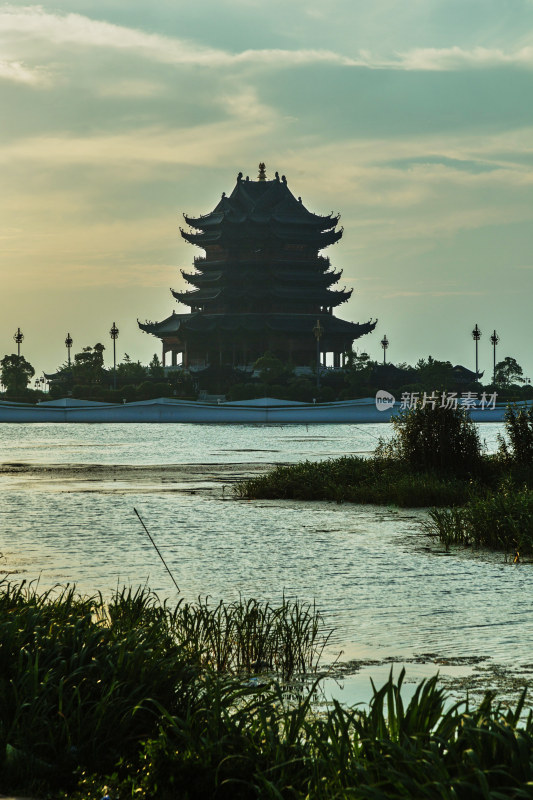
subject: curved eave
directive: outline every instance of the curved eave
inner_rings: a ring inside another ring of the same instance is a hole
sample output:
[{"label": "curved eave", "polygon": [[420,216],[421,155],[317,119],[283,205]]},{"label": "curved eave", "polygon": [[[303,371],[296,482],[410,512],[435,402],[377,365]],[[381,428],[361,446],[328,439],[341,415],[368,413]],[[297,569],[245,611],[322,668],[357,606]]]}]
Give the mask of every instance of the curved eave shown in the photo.
[{"label": "curved eave", "polygon": [[295,286],[299,289],[314,288],[326,289],[338,282],[342,275],[343,271],[321,272],[310,271],[305,273],[282,270],[272,270],[268,268],[263,271],[257,268],[231,271],[221,270],[205,273],[189,273],[182,269],[181,273],[184,280],[191,285],[199,289],[241,286],[251,284],[271,284],[273,281],[289,288]]},{"label": "curved eave", "polygon": [[174,313],[160,322],[155,322],[147,321],[143,323],[138,320],[137,321],[139,327],[143,332],[160,337],[167,335],[175,335],[180,329],[185,321],[190,319],[190,314],[176,314]]},{"label": "curved eave", "polygon": [[321,233],[312,232],[292,231],[288,225],[284,230],[281,226],[267,226],[264,231],[259,230],[251,231],[245,227],[233,226],[233,230],[227,230],[219,226],[216,230],[198,233],[190,233],[180,228],[181,236],[190,243],[203,248],[209,245],[223,243],[230,244],[236,241],[258,241],[275,237],[278,241],[289,244],[299,244],[320,250],[339,241],[343,234],[343,229],[326,231]]},{"label": "curved eave", "polygon": [[320,217],[316,215],[310,215],[310,217],[302,217],[287,215],[274,214],[271,219],[273,223],[283,226],[300,226],[306,228],[311,228],[318,232],[325,231],[335,227],[338,223],[340,219],[340,215]]},{"label": "curved eave", "polygon": [[224,292],[223,287],[218,289],[211,290],[205,289],[198,289],[194,291],[186,292],[182,292],[171,290],[171,292],[175,299],[186,305],[193,306],[203,305],[204,303],[213,301],[219,298]]},{"label": "curved eave", "polygon": [[190,227],[199,230],[204,230],[220,224],[224,218],[224,212],[212,212],[209,214],[196,218],[187,216],[185,213],[183,216],[185,221]]},{"label": "curved eave", "polygon": [[189,320],[184,327],[184,334],[189,333],[201,335],[211,334],[216,331],[228,333],[256,333],[267,330],[285,334],[302,335],[312,330],[318,318],[324,329],[324,337],[345,337],[347,341],[356,339],[374,330],[378,321],[371,321],[364,323],[352,323],[327,314],[220,314],[199,313],[190,315]]}]

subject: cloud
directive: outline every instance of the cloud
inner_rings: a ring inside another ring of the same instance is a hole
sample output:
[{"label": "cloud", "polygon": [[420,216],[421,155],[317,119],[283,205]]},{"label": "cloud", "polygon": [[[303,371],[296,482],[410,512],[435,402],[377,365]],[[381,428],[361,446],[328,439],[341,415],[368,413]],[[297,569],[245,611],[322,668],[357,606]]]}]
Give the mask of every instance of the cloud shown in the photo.
[{"label": "cloud", "polygon": [[237,53],[232,53],[222,49],[205,46],[188,40],[147,33],[140,30],[93,19],[74,13],[63,15],[47,13],[40,5],[21,8],[7,5],[0,13],[0,34],[17,34],[42,40],[55,45],[72,45],[130,51],[156,62],[178,65],[192,65],[210,67],[217,67],[247,64],[261,64],[276,67],[320,62],[342,64],[356,64],[354,60],[327,50],[303,49],[292,50],[276,49],[250,49]]},{"label": "cloud", "polygon": [[448,48],[416,48],[398,55],[398,61],[383,62],[383,66],[396,67],[408,70],[439,71],[453,71],[476,68],[492,68],[506,66],[520,67],[529,69],[533,68],[533,47],[527,46],[513,52],[507,53],[500,49],[494,48],[475,47],[469,50],[455,46]]},{"label": "cloud", "polygon": [[[452,71],[501,67],[533,69],[533,46],[525,46],[509,52],[496,48],[475,47],[467,49],[456,46],[444,48],[414,48],[385,57],[363,49],[353,56],[320,48],[285,49],[281,48],[248,49],[238,52],[204,45],[191,40],[146,32],[142,30],[95,19],[76,13],[59,14],[46,11],[42,6],[19,7],[7,4],[0,12],[0,36],[5,35],[6,46],[16,46],[13,41],[17,36],[26,40],[38,40],[53,47],[74,45],[79,47],[100,48],[133,53],[157,63],[206,67],[236,67],[246,65],[259,67],[282,68],[312,64],[327,64],[376,70],[425,71]],[[19,75],[26,76],[26,82],[30,82],[28,74],[19,64]]]},{"label": "cloud", "polygon": [[42,69],[32,69],[27,67],[18,61],[14,61],[0,60],[0,80],[10,81],[12,82],[26,84],[30,86],[44,86],[49,85],[49,77]]}]

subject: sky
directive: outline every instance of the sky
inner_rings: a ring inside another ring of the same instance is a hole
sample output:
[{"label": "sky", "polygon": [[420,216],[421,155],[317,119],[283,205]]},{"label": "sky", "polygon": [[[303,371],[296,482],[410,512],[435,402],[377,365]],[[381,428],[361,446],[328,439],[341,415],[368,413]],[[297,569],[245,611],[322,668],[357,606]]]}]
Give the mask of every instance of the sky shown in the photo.
[{"label": "sky", "polygon": [[380,360],[383,334],[389,339],[388,361],[413,363],[428,355],[475,369],[473,326],[480,326],[479,366],[490,377],[493,353],[489,338],[494,329],[500,337],[496,357],[514,356],[533,381],[533,0],[225,0],[59,1],[52,4],[0,4],[0,272],[0,355],[17,351],[12,337],[19,326],[25,337],[21,351],[38,372],[52,372],[66,360],[65,337],[70,332],[75,351],[102,341],[108,366],[112,363],[111,325],[118,325],[117,355],[146,363],[160,350],[159,340],[138,330],[137,319],[156,321],[189,309],[176,303],[169,290],[186,288],[179,268],[189,269],[200,251],[181,239],[182,214],[205,215],[233,188],[238,171],[256,179],[258,162],[265,161],[268,177],[285,173],[291,190],[314,213],[340,212],[345,236],[325,253],[343,274],[337,288],[353,288],[352,299],[337,308],[337,316],[357,323],[378,318],[377,330],[354,345]]}]

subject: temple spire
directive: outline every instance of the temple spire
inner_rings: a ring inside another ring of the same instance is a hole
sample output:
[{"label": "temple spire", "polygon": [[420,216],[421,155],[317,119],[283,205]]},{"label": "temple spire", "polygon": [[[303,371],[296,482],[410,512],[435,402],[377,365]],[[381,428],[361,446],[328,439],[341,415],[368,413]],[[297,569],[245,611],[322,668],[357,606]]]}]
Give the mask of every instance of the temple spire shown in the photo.
[{"label": "temple spire", "polygon": [[266,170],[265,164],[264,162],[260,162],[259,164],[259,168],[258,181],[266,181],[266,174],[265,170]]}]

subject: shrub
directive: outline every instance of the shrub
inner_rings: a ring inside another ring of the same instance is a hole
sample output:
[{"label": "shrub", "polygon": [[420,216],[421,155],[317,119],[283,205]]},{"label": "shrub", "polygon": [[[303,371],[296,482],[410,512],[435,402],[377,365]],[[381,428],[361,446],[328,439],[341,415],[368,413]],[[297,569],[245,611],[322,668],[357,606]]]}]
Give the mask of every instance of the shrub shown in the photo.
[{"label": "shrub", "polygon": [[396,459],[415,471],[434,471],[452,474],[463,474],[478,475],[482,466],[481,446],[478,431],[466,410],[427,405],[423,407],[418,405],[391,419],[395,431],[391,441],[378,447],[375,455]]},{"label": "shrub", "polygon": [[509,446],[501,435],[499,436],[500,454],[503,458],[522,466],[533,466],[533,405],[527,409],[518,409],[512,406],[508,406],[505,417],[505,427],[507,435],[509,439]]}]

